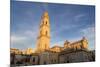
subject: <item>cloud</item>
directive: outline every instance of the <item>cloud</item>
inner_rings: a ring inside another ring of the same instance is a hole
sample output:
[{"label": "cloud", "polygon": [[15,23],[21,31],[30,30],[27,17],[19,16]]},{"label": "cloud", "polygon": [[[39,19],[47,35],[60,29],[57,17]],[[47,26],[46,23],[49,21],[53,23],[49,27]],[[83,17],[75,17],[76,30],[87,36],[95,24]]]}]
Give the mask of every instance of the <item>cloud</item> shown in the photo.
[{"label": "cloud", "polygon": [[77,28],[79,26],[77,25],[72,25],[74,24],[70,25],[71,24],[67,25],[66,24],[61,26],[58,28],[58,26],[56,30],[56,28],[54,29],[53,30],[51,34],[53,35],[51,36],[55,36],[57,34],[62,32],[63,34],[63,31],[68,30],[72,30],[70,29]]},{"label": "cloud", "polygon": [[36,30],[28,30],[24,32],[24,35],[28,37],[33,37],[31,38],[36,39],[38,35],[38,31]]},{"label": "cloud", "polygon": [[95,49],[95,27],[93,26],[91,26],[82,30],[81,31],[81,32],[83,35],[84,36],[87,38],[89,45],[89,49]]},{"label": "cloud", "polygon": [[80,20],[86,16],[85,14],[77,14],[79,15],[75,15],[74,18],[75,21],[79,21]]},{"label": "cloud", "polygon": [[28,46],[26,45],[30,45],[28,43],[28,38],[24,36],[12,35],[11,36],[10,42],[12,42],[10,44],[11,48],[16,48],[21,49],[25,48],[24,49]]},{"label": "cloud", "polygon": [[27,39],[28,38],[19,36],[11,35],[11,36],[11,43],[21,42],[27,40]]},{"label": "cloud", "polygon": [[89,27],[87,28],[86,28],[82,30],[81,29],[81,33],[89,39],[93,39],[95,36],[95,27]]},{"label": "cloud", "polygon": [[25,49],[31,47],[32,48],[33,46],[33,49],[36,45],[37,35],[38,37],[37,33],[38,35],[38,32],[32,29],[33,30],[27,30],[23,31],[23,34],[22,32],[12,33],[11,36],[11,48]]}]

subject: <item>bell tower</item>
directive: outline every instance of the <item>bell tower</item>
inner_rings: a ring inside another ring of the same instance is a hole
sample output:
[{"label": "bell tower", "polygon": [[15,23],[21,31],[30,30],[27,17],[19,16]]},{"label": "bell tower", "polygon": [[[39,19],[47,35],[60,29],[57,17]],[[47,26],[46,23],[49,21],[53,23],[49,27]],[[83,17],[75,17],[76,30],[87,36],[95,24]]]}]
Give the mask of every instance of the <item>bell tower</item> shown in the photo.
[{"label": "bell tower", "polygon": [[41,18],[41,20],[39,32],[37,43],[37,50],[38,52],[42,52],[49,49],[50,41],[50,25],[49,16],[47,11],[45,11]]}]

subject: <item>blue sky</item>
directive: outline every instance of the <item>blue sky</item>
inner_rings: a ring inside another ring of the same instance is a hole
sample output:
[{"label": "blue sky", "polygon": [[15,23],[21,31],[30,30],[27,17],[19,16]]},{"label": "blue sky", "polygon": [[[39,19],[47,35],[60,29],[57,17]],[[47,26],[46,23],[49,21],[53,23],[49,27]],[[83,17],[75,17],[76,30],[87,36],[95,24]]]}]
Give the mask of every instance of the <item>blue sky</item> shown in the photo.
[{"label": "blue sky", "polygon": [[31,2],[15,1],[11,1],[11,48],[25,49],[28,48],[35,48],[36,46],[37,39],[39,30],[39,26],[42,14],[46,11],[48,11],[50,18],[51,35],[51,39],[50,46],[51,47],[55,45],[63,46],[64,41],[67,40],[71,42],[73,42],[82,39],[83,36],[85,36],[89,42],[89,49],[95,49],[95,8],[94,6],[84,5],[80,5],[64,4],[55,4],[45,3]]}]

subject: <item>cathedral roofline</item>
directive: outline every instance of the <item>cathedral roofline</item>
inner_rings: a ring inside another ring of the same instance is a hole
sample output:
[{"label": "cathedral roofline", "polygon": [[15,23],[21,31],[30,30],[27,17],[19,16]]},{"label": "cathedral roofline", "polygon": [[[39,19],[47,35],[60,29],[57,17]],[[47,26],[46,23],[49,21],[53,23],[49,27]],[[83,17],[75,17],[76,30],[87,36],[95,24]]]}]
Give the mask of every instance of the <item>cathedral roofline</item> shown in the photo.
[{"label": "cathedral roofline", "polygon": [[[80,49],[80,50],[67,50],[67,49],[60,52],[60,55],[63,55],[63,54],[70,54],[70,53],[75,53],[75,52],[77,53],[78,52],[84,51],[84,52],[89,53],[90,51],[86,49]],[[67,50],[67,51],[66,50]]]}]

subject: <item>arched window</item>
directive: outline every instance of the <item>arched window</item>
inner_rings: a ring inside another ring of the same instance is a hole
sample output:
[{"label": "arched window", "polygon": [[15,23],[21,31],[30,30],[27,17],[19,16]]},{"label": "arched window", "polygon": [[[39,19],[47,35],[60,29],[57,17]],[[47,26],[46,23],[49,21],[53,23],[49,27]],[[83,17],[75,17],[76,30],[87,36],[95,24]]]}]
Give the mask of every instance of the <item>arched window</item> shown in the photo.
[{"label": "arched window", "polygon": [[47,26],[47,22],[46,20],[46,24]]},{"label": "arched window", "polygon": [[46,36],[48,34],[47,30],[46,32]]}]

